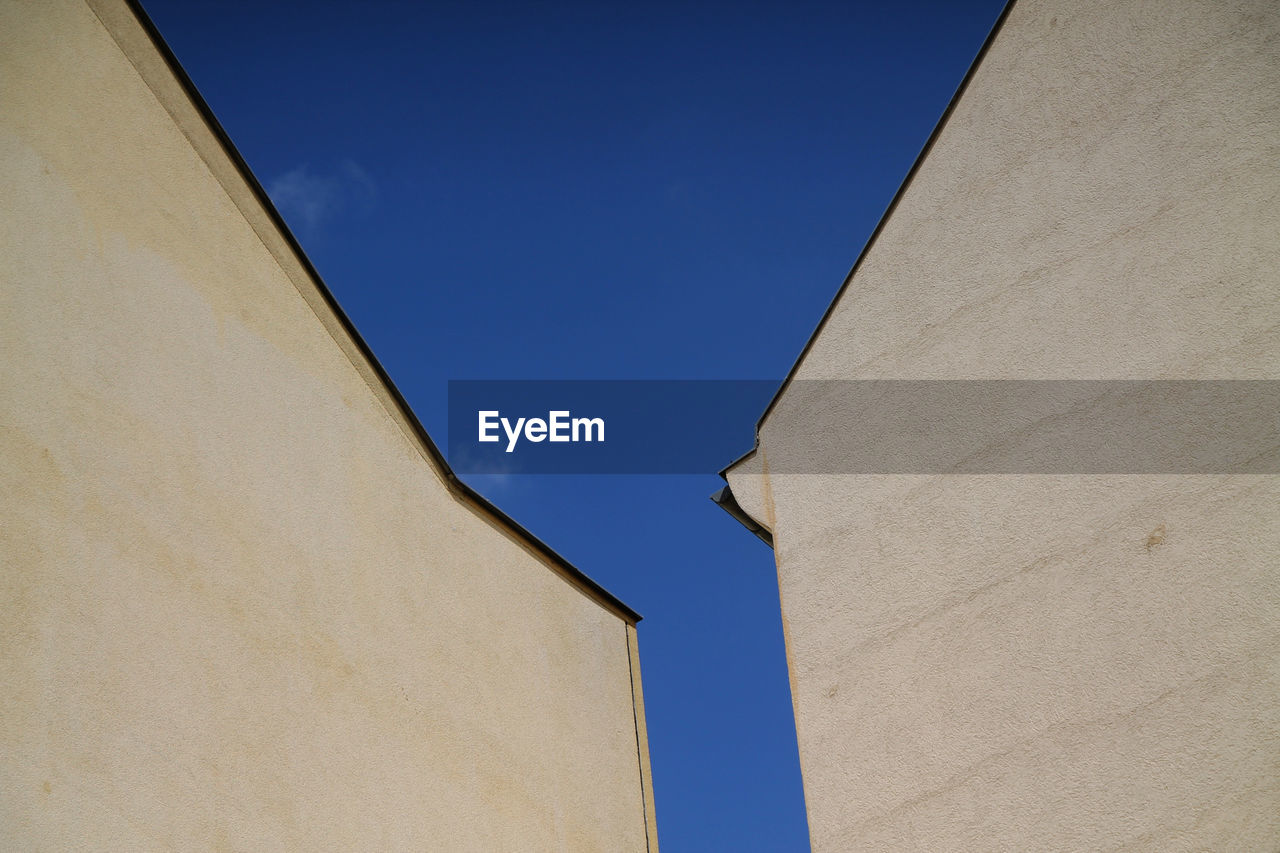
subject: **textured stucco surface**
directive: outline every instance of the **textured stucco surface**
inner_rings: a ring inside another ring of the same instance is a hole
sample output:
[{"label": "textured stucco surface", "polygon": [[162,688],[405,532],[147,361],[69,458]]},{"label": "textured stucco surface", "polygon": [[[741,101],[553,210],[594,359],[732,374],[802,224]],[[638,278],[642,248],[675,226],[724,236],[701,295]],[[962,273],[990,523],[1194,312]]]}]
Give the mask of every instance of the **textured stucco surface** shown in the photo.
[{"label": "textured stucco surface", "polygon": [[654,820],[643,744],[634,628],[559,574],[496,521],[451,493],[291,257],[121,2],[0,1],[0,516],[0,847],[6,850],[644,850]]},{"label": "textured stucco surface", "polygon": [[[769,444],[786,440],[779,423],[765,419],[757,451],[728,474],[739,504],[773,532],[811,836],[817,850],[1280,850],[1280,483],[1275,476],[852,476],[780,474],[768,471]],[[795,378],[1280,379],[1280,8],[1272,2],[1067,2],[1019,0],[932,149],[800,364]]]}]

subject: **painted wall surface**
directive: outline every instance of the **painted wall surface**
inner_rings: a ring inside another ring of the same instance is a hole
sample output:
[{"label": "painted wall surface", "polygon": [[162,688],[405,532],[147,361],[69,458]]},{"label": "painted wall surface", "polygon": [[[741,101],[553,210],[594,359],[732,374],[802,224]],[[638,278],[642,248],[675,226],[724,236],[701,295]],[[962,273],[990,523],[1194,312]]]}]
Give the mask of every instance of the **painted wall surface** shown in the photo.
[{"label": "painted wall surface", "polygon": [[635,654],[634,627],[553,569],[510,530],[450,491],[373,375],[124,4],[113,0],[2,0],[0,12],[0,682],[0,847],[6,850],[644,850],[653,832]]},{"label": "painted wall surface", "polygon": [[[816,850],[1274,850],[1280,844],[1280,477],[1253,475],[801,475],[769,471],[769,450],[787,437],[769,417],[756,452],[727,475],[740,505],[773,532],[812,842]],[[1280,379],[1280,7],[1273,2],[1070,2],[1018,0],[927,157],[853,275],[796,374],[796,379]]]}]

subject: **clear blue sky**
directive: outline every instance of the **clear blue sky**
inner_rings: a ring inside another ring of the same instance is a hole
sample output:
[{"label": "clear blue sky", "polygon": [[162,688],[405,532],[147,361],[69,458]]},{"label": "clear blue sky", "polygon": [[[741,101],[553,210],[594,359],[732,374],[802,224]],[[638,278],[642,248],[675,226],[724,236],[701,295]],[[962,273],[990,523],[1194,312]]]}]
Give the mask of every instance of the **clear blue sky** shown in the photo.
[{"label": "clear blue sky", "polygon": [[[268,188],[317,268],[426,427],[443,443],[447,379],[780,378],[786,373],[893,195],[999,14],[1003,0],[877,3],[425,3],[144,0],[149,13],[264,186]],[[704,476],[532,476],[472,482],[488,497],[642,614],[640,645],[662,850],[791,851],[808,847],[772,553],[707,499],[721,481],[710,471]],[[740,450],[749,450],[753,424],[745,423]]]}]

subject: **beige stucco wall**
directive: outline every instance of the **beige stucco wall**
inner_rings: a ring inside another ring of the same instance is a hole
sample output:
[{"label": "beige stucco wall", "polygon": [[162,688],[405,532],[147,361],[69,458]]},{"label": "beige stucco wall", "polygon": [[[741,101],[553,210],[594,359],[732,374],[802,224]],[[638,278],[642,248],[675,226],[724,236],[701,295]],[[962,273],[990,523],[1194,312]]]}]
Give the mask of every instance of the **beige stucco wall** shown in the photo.
[{"label": "beige stucco wall", "polygon": [[634,626],[564,576],[500,522],[452,492],[281,238],[123,3],[1,0],[0,13],[0,637],[0,848],[7,850],[644,850],[654,830],[639,695]]},{"label": "beige stucco wall", "polygon": [[[1276,476],[800,475],[769,471],[769,448],[787,440],[778,423],[766,418],[757,452],[728,474],[741,506],[773,531],[811,836],[817,850],[1280,850],[1280,482]],[[1219,378],[1280,379],[1280,8],[1274,2],[1070,2],[1019,0],[941,134],[800,365],[796,379]]]}]

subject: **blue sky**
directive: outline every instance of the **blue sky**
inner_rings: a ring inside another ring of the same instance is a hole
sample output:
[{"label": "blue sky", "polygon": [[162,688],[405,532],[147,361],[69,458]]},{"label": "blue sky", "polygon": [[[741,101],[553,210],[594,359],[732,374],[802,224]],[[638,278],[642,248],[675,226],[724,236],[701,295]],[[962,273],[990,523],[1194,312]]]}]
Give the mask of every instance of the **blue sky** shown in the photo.
[{"label": "blue sky", "polygon": [[[785,375],[886,207],[1000,12],[1001,0],[883,3],[378,3],[145,0],[147,9],[332,290],[429,431],[443,444],[448,379],[771,379]],[[802,851],[808,844],[772,553],[707,499],[721,482],[710,470],[705,476],[533,476],[473,479],[473,485],[641,614],[640,644],[662,850]],[[741,450],[749,449],[753,423],[743,423]]]}]

